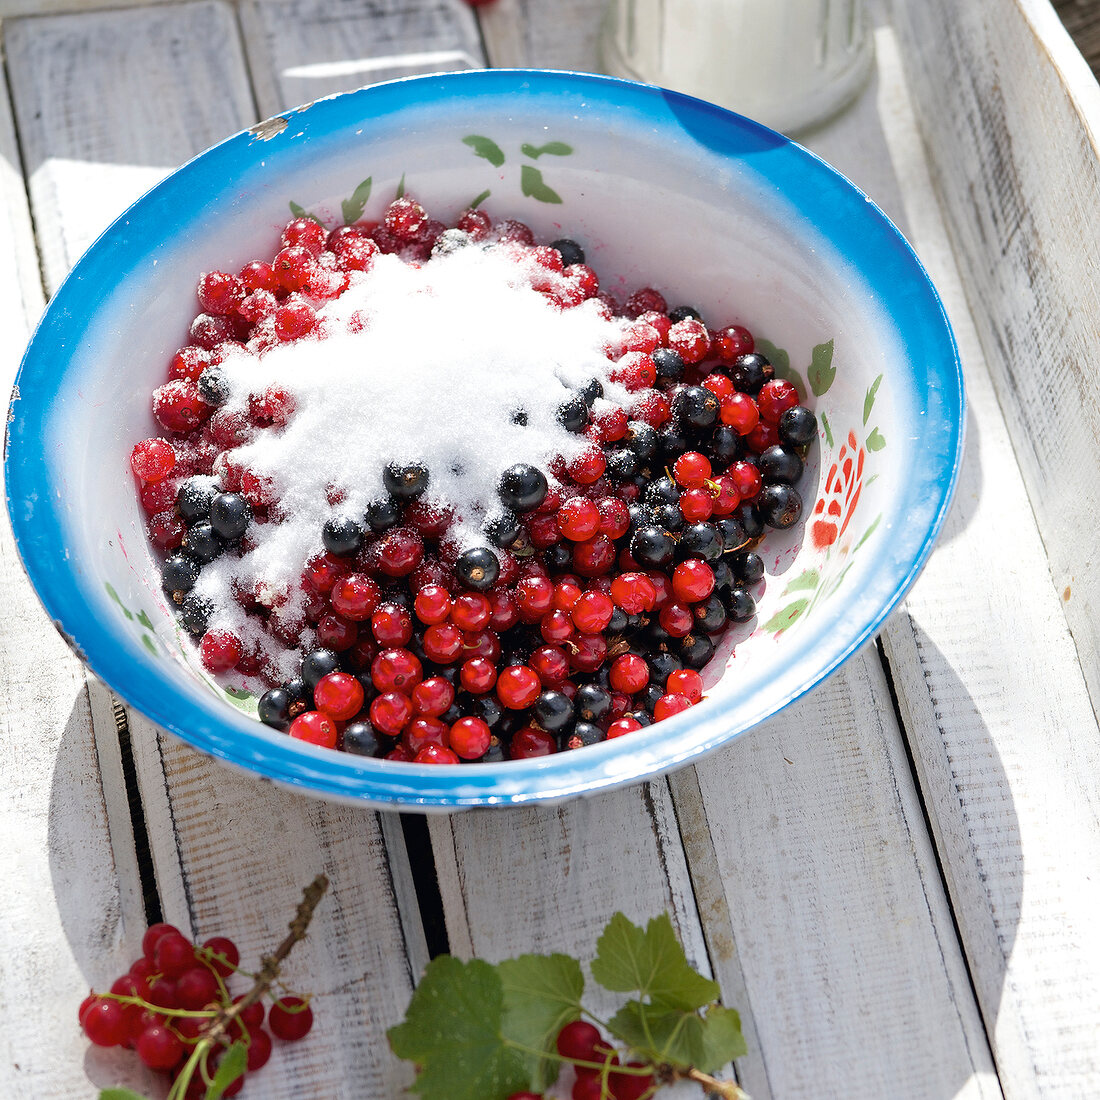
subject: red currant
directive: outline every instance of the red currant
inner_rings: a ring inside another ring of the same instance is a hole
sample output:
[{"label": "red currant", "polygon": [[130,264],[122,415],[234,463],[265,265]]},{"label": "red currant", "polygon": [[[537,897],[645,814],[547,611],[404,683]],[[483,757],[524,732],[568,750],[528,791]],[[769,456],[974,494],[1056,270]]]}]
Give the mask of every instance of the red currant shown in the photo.
[{"label": "red currant", "polygon": [[369,715],[372,725],[385,734],[392,737],[399,736],[403,728],[413,716],[413,706],[410,698],[398,692],[386,692],[377,696],[370,704]]},{"label": "red currant", "polygon": [[673,592],[677,599],[686,603],[697,603],[707,598],[714,589],[715,580],[713,571],[709,565],[697,559],[691,559],[676,566],[672,578]]},{"label": "red currant", "polygon": [[359,681],[353,676],[347,673],[337,671],[328,674],[319,681],[314,690],[315,707],[336,721],[347,721],[360,711],[364,701],[364,690]]},{"label": "red currant", "polygon": [[533,705],[541,690],[541,684],[538,674],[528,666],[514,665],[501,670],[497,683],[497,694],[503,706],[509,709],[521,710]]},{"label": "red currant", "polygon": [[678,694],[665,694],[658,699],[654,706],[653,716],[655,720],[660,720],[682,712],[690,708],[692,704],[691,700],[686,696]]},{"label": "red currant", "polygon": [[640,656],[633,654],[622,654],[611,664],[609,675],[612,688],[627,695],[631,695],[641,691],[648,685],[650,676],[649,668],[645,660]]},{"label": "red currant", "polygon": [[476,717],[465,717],[457,720],[450,728],[450,745],[453,751],[464,760],[477,760],[488,751],[491,740],[491,730],[483,720]]},{"label": "red currant", "polygon": [[295,996],[283,996],[272,1005],[268,1015],[268,1025],[275,1036],[286,1041],[298,1040],[304,1037],[312,1027],[313,1015],[307,1001]]},{"label": "red currant", "polygon": [[330,716],[318,710],[304,712],[292,721],[288,732],[291,737],[312,744],[328,748],[335,748],[338,740],[338,732],[336,724]]}]

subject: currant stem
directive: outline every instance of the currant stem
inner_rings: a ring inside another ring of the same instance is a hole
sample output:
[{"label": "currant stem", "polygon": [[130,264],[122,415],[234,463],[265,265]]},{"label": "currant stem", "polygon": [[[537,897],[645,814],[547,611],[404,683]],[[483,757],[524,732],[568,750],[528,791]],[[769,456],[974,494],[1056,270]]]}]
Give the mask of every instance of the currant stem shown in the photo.
[{"label": "currant stem", "polygon": [[685,1072],[677,1072],[677,1076],[691,1080],[699,1084],[710,1092],[720,1097],[724,1100],[750,1100],[749,1095],[735,1082],[723,1082],[692,1067]]},{"label": "currant stem", "polygon": [[330,882],[325,875],[319,874],[303,892],[303,897],[288,927],[288,933],[272,955],[262,957],[260,970],[251,989],[237,1002],[226,1009],[219,1015],[204,1037],[214,1043],[224,1038],[230,1024],[246,1009],[261,998],[278,979],[280,965],[296,944],[304,938],[316,907],[327,889]]}]

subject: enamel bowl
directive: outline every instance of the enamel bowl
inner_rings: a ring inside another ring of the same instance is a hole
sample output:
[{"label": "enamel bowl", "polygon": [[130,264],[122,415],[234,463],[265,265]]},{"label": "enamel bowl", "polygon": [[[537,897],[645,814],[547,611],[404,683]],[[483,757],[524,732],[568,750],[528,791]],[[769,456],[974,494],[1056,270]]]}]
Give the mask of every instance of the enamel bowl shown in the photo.
[{"label": "enamel bowl", "polygon": [[[179,169],[121,216],[80,260],[47,309],[22,364],[8,426],[6,473],[9,510],[22,559],[43,603],[81,658],[122,697],[157,724],[225,762],[309,792],[378,806],[447,809],[559,799],[648,778],[723,745],[811,689],[870,639],[911,584],[929,553],[948,506],[960,459],[965,398],[954,341],[934,288],[901,235],[862,193],[802,147],[742,117],[681,95],[603,77],[540,71],[478,71],[406,79],[323,100],[237,134]],[[692,302],[712,324],[742,323],[817,412],[821,435],[809,452],[802,523],[765,541],[766,583],[756,620],[727,638],[706,673],[707,698],[684,714],[609,743],[536,760],[477,766],[420,766],[367,759],[303,745],[258,723],[248,692],[204,676],[163,595],[127,461],[134,441],[158,433],[148,400],[193,317],[196,274],[272,255],[281,227],[298,206],[336,226],[348,215],[375,218],[403,185],[444,221],[479,197],[491,215],[527,221],[544,241],[566,234],[581,241],[606,290],[656,284],[673,303]]]}]

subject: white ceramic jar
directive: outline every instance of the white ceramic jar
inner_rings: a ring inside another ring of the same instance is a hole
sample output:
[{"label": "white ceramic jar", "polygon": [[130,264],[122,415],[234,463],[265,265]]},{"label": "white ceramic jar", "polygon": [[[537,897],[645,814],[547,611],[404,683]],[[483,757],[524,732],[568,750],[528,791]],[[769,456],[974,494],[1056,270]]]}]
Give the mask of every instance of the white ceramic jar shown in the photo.
[{"label": "white ceramic jar", "polygon": [[609,73],[681,91],[718,104],[786,133],[807,129],[838,111],[860,90],[870,70],[873,48],[862,0],[610,0],[601,44],[604,67]]}]

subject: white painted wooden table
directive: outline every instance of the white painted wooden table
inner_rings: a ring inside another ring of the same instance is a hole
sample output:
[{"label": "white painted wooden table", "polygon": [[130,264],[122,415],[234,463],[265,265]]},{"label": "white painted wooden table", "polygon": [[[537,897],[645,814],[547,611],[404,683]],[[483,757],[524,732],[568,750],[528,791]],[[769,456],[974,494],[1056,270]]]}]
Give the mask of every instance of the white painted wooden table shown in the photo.
[{"label": "white painted wooden table", "polygon": [[[85,675],[48,623],[23,577],[6,530],[0,532],[0,1090],[5,1097],[84,1098],[110,1082],[150,1087],[127,1053],[87,1050],[74,1020],[80,998],[137,954],[146,918],[157,913],[200,936],[229,932],[251,957],[276,941],[301,886],[320,870],[334,883],[309,939],[293,956],[291,977],[317,991],[320,1027],[252,1083],[249,1096],[389,1098],[410,1080],[385,1047],[384,1030],[399,1019],[431,948],[496,959],[530,949],[591,953],[597,931],[618,908],[637,920],[669,910],[694,962],[713,973],[743,1017],[750,1051],[735,1070],[753,1097],[1100,1097],[1100,660],[1100,583],[1096,523],[1100,491],[1100,307],[1095,256],[1100,213],[1100,91],[1045,0],[899,0],[878,15],[876,74],[856,106],[807,142],[867,190],[908,234],[943,294],[961,346],[970,399],[968,451],[954,508],[931,564],[876,643],[809,697],[701,764],[650,784],[555,808],[407,820],[310,801],[230,773],[132,716],[120,731],[109,695]],[[86,0],[0,0],[6,83],[0,86],[0,255],[0,356],[10,379],[30,326],[76,256],[135,195],[202,147],[288,105],[397,74],[493,64],[598,69],[596,0],[499,0],[476,15],[459,0],[206,0],[94,10]]]}]

